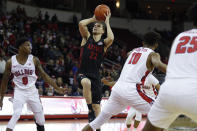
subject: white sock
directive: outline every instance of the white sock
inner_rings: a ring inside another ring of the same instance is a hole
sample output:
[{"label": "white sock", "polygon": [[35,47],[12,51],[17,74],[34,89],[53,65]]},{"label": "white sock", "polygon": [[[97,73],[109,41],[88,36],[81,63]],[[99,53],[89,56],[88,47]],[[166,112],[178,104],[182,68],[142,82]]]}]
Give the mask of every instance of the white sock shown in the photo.
[{"label": "white sock", "polygon": [[131,127],[126,129],[128,130],[126,131],[131,131]]},{"label": "white sock", "polygon": [[89,124],[93,130],[98,129],[106,122],[113,116],[111,114],[107,114],[103,112],[101,112],[96,118],[95,120],[90,123]]},{"label": "white sock", "polygon": [[132,131],[138,131],[136,130],[138,129],[133,127]]}]

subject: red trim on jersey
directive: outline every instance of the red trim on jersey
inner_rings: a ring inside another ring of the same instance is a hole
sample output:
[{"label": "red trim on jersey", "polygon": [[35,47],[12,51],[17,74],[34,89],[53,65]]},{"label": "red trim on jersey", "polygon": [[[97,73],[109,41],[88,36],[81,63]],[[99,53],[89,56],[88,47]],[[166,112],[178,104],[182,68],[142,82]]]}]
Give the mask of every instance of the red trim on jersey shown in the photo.
[{"label": "red trim on jersey", "polygon": [[145,80],[148,75],[150,72],[151,71],[146,71],[144,76],[142,77],[141,82],[143,86],[145,81]]},{"label": "red trim on jersey", "polygon": [[83,53],[84,49],[84,47],[81,47],[80,52],[80,57],[79,62],[80,60],[79,64],[79,68],[80,68],[82,60]]},{"label": "red trim on jersey", "polygon": [[145,73],[146,74],[142,77],[141,82],[141,84],[136,84],[138,94],[146,101],[149,103],[153,103],[155,101],[149,97],[144,93],[141,91],[141,86],[144,85],[146,78],[150,72],[150,71],[147,70]]},{"label": "red trim on jersey", "polygon": [[153,84],[152,87],[152,88],[155,95],[157,96],[158,94]]},{"label": "red trim on jersey", "polygon": [[138,94],[147,102],[151,104],[155,101],[149,97],[144,93],[141,91],[141,85],[140,84],[136,84]]}]

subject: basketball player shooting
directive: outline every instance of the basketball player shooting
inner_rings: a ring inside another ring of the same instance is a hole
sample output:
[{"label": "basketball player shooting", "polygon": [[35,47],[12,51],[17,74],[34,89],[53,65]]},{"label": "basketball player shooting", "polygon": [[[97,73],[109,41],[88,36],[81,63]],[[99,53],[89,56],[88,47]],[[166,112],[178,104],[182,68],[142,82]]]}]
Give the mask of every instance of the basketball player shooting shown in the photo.
[{"label": "basketball player shooting", "polygon": [[1,85],[1,89],[0,94],[1,92],[0,101],[0,108],[4,107],[3,106],[3,99],[7,88],[7,84],[11,73],[12,73],[14,77],[13,80],[15,87],[14,91],[13,108],[14,113],[13,114],[7,126],[6,131],[13,131],[16,124],[16,123],[20,117],[23,106],[26,102],[30,107],[34,115],[36,121],[37,127],[37,131],[45,131],[44,126],[45,120],[42,106],[39,97],[38,91],[36,88],[35,83],[37,79],[36,73],[36,70],[38,70],[43,79],[57,90],[59,93],[64,94],[65,90],[58,87],[54,81],[46,74],[42,67],[38,58],[32,55],[31,54],[31,44],[27,38],[22,38],[18,40],[16,44],[18,49],[18,54],[13,56],[7,61]]},{"label": "basketball player shooting", "polygon": [[161,72],[166,72],[166,64],[162,63],[160,59],[160,55],[159,54],[154,52],[158,45],[158,41],[161,37],[158,33],[154,32],[149,32],[145,34],[143,41],[143,47],[140,47],[133,50],[130,54],[125,63],[120,76],[118,80],[114,86],[113,86],[111,94],[109,98],[102,111],[96,119],[87,125],[81,130],[84,131],[92,131],[99,128],[102,125],[112,117],[112,116],[117,114],[124,110],[127,106],[130,106],[137,110],[143,114],[147,114],[149,111],[151,107],[151,105],[141,97],[141,95],[137,92],[137,88],[142,85],[144,85],[145,80],[148,75],[153,71],[154,67],[158,68]]},{"label": "basketball player shooting", "polygon": [[[102,96],[101,84],[100,77],[99,69],[100,69],[104,54],[107,51],[108,47],[112,45],[114,38],[114,36],[110,26],[109,20],[111,16],[110,10],[107,10],[107,11],[104,17],[104,22],[102,21],[98,21],[95,16],[95,14],[92,18],[81,20],[79,23],[79,30],[82,37],[81,47],[80,58],[80,66],[78,74],[78,81],[81,86],[79,87],[83,89],[83,95],[86,101],[89,110],[88,117],[89,122],[90,122],[95,119],[95,115],[97,117],[100,112],[100,104]],[[89,23],[95,23],[92,31],[92,35],[88,30],[87,25],[91,24]],[[106,31],[107,37],[103,39],[103,35],[105,32],[105,25],[106,27]]]}]

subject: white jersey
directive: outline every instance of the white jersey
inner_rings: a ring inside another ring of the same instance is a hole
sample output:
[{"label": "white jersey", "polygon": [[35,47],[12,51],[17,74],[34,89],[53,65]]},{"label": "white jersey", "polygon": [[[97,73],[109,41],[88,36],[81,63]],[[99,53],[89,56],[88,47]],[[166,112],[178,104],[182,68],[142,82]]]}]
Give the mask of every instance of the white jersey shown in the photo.
[{"label": "white jersey", "polygon": [[193,30],[186,31],[182,33],[179,34],[175,39],[172,46],[169,60],[167,68],[166,80],[168,78],[197,78],[197,59],[196,61],[197,55],[197,29],[191,29]]},{"label": "white jersey", "polygon": [[152,49],[141,47],[134,49],[130,54],[125,63],[121,73],[120,77],[118,81],[120,81],[130,83],[144,83],[146,76],[150,73],[147,68],[146,63],[148,57],[151,52],[155,52]]},{"label": "white jersey", "polygon": [[146,87],[150,87],[147,89],[148,88],[143,88],[142,86],[142,91],[148,96],[153,99],[155,99],[157,95],[157,90],[155,88],[156,85],[160,83],[159,82],[152,74],[149,74],[146,79],[144,84],[145,86]]},{"label": "white jersey", "polygon": [[27,60],[25,64],[23,65],[19,64],[16,58],[16,55],[14,55],[13,57],[12,55],[11,61],[12,65],[11,69],[11,73],[12,73],[14,77],[13,80],[16,90],[17,88],[24,89],[35,88],[35,84],[37,80],[37,75],[35,73],[35,67],[33,59],[33,55],[29,55]]}]

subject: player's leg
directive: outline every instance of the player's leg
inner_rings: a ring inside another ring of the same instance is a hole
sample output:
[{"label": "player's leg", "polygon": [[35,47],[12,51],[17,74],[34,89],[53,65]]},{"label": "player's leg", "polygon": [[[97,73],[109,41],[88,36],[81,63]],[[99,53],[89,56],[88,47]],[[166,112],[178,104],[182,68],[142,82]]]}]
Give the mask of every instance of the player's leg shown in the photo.
[{"label": "player's leg", "polygon": [[92,100],[92,106],[96,117],[97,116],[98,116],[101,111],[100,104],[102,97],[102,90],[101,83],[99,79],[92,79],[91,82],[91,86]]},{"label": "player's leg", "polygon": [[37,126],[37,131],[45,131],[45,127],[44,126],[45,120],[43,111],[41,112],[36,112],[34,113],[36,126]]},{"label": "player's leg", "polygon": [[35,122],[37,126],[37,131],[44,131],[45,129],[44,127],[45,119],[42,105],[37,91],[36,92],[32,94],[35,94],[30,97],[29,98],[27,102],[28,105],[31,110],[34,114]]},{"label": "player's leg", "polygon": [[142,119],[142,113],[141,113],[138,111],[136,111],[136,114],[134,122],[134,128],[131,130],[136,131],[137,127],[139,126],[140,122]]},{"label": "player's leg", "polygon": [[127,119],[126,117],[126,122],[127,130],[132,130],[130,129],[133,117],[136,115],[136,110],[135,109],[131,107],[128,112]]},{"label": "player's leg", "polygon": [[[92,79],[91,81],[91,85],[92,99],[92,104],[93,110],[95,114],[96,117],[95,118],[98,116],[101,111],[100,103],[102,98],[102,89],[101,85],[102,87],[100,79]],[[100,129],[96,129],[96,131],[100,131]]]},{"label": "player's leg", "polygon": [[24,94],[20,93],[21,92],[15,90],[13,102],[13,114],[11,118],[8,123],[6,131],[12,131],[14,128],[16,124],[20,117],[23,107],[24,104],[26,99],[24,96]]},{"label": "player's leg", "polygon": [[160,91],[160,93],[158,97],[152,107],[149,113],[148,114],[148,119],[144,128],[143,131],[162,131],[163,129],[167,129],[170,125],[180,114],[175,105],[176,101],[173,99],[172,99],[174,96],[171,97],[170,94],[168,97],[164,97],[167,95],[163,95]]},{"label": "player's leg", "polygon": [[83,87],[83,95],[86,100],[87,105],[88,104],[92,104],[92,100],[91,89],[91,83],[90,79],[86,78],[84,78],[81,80],[81,84]]},{"label": "player's leg", "polygon": [[146,123],[143,129],[143,131],[163,131],[164,129],[157,127],[153,126],[149,120],[148,118],[146,122]]},{"label": "player's leg", "polygon": [[185,99],[183,100],[177,103],[179,103],[179,110],[180,108],[183,112],[181,113],[189,117],[194,121],[197,123],[197,109],[196,111],[197,107],[197,103],[196,98],[197,100],[197,96],[196,93],[197,95],[197,90],[192,90],[192,91],[191,93],[187,93],[189,94],[182,97]]},{"label": "player's leg", "polygon": [[95,119],[95,116],[92,105],[92,98],[91,87],[91,83],[90,79],[88,79],[85,75],[81,74],[79,74],[77,79],[79,83],[81,89],[82,87],[83,91],[83,96],[85,99],[89,110],[88,114],[88,118],[89,122],[90,122]]},{"label": "player's leg", "polygon": [[101,127],[101,125],[102,125],[110,119],[112,115],[115,115],[119,113],[126,108],[126,105],[125,104],[121,104],[123,103],[121,97],[116,93],[112,91],[111,96],[110,95],[109,99],[104,107],[102,111],[98,116],[99,117],[95,117],[97,118],[89,124],[84,127],[82,131],[92,131]]}]

